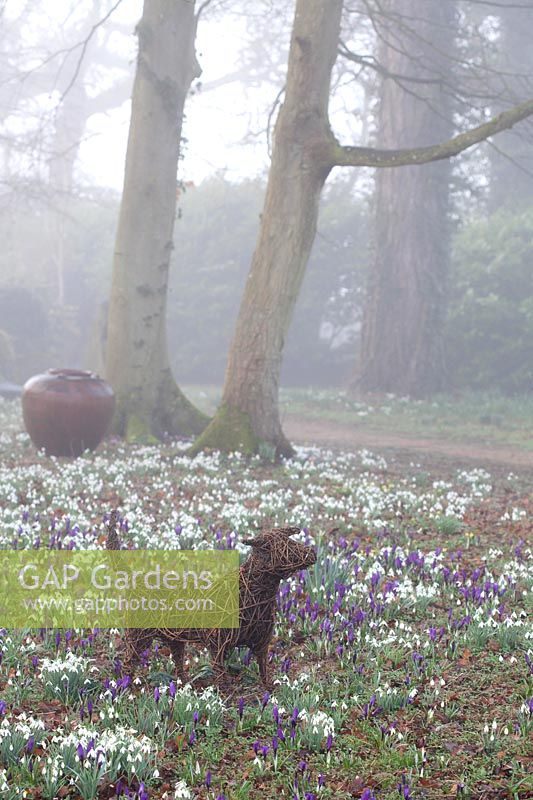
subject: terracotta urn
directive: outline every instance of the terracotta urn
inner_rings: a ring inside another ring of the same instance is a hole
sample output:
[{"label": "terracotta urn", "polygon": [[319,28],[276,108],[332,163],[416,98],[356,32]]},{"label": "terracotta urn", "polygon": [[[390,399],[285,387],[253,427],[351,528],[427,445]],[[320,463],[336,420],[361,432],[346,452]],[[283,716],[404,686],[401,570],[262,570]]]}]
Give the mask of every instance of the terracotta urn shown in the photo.
[{"label": "terracotta urn", "polygon": [[37,448],[43,448],[48,455],[77,457],[87,449],[94,450],[102,440],[114,414],[115,400],[113,390],[109,384],[94,373],[73,369],[49,369],[45,373],[34,376],[25,383],[22,393],[22,406],[24,423],[31,440]]}]

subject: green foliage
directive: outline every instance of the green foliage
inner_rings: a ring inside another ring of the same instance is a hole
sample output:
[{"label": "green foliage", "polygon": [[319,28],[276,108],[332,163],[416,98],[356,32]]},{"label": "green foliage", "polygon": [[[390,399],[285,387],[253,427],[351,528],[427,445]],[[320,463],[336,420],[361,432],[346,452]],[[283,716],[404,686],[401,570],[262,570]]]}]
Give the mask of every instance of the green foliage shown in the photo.
[{"label": "green foliage", "polygon": [[516,215],[508,211],[500,211],[487,218],[477,219],[466,225],[457,236],[454,244],[451,302],[447,341],[453,383],[457,386],[479,388],[496,387],[505,392],[529,390],[533,383],[533,207]]},{"label": "green foliage", "polygon": [[[214,177],[195,188],[188,190],[183,200],[181,217],[176,226],[174,262],[169,299],[169,334],[171,362],[180,381],[220,383],[223,378],[227,354],[258,231],[264,188],[259,180],[232,184]],[[354,197],[350,182],[336,182],[329,187],[324,196],[316,241],[286,344],[282,378],[285,383],[341,383],[351,373],[354,357],[354,336],[359,317],[367,264],[367,229],[366,210],[362,201]]]}]

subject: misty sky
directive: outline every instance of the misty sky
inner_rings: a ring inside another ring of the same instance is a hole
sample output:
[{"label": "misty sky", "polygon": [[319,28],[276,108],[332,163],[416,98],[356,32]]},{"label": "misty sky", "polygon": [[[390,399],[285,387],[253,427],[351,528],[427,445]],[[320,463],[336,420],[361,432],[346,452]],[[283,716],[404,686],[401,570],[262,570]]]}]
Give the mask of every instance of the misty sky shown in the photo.
[{"label": "misty sky", "polygon": [[[267,167],[268,157],[263,136],[244,142],[250,130],[261,130],[259,109],[263,104],[268,108],[270,92],[247,92],[238,83],[232,83],[212,91],[200,92],[190,97],[187,104],[184,134],[188,141],[181,166],[181,179],[198,182],[211,173],[224,172],[229,179],[260,173]],[[80,166],[89,180],[121,190],[130,112],[130,101],[111,113],[95,115],[90,121],[88,135],[81,149]],[[243,25],[236,20],[225,20],[224,25],[223,46],[221,46],[221,24],[205,22],[199,26],[197,51],[202,68],[201,81],[207,84],[229,73],[234,69],[243,35]],[[135,58],[137,39],[131,36],[131,59]]]}]

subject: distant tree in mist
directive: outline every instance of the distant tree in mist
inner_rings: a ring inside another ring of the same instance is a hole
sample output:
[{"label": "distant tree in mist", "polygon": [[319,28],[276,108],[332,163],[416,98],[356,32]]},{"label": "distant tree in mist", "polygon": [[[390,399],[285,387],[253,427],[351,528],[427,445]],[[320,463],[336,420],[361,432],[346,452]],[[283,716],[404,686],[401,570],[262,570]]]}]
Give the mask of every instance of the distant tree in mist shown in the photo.
[{"label": "distant tree in mist", "polygon": [[[528,120],[516,130],[503,133],[493,145],[490,154],[491,171],[490,176],[489,205],[491,210],[495,211],[502,207],[519,210],[529,205],[533,196],[533,146],[532,142],[533,122]],[[533,96],[533,4],[530,8],[510,2],[497,9],[499,38],[496,43],[498,55],[497,69],[503,75],[504,85],[503,89],[505,97]],[[497,108],[503,105],[496,97],[495,104]]]},{"label": "distant tree in mist", "polygon": [[[35,370],[55,363],[64,366],[82,365],[79,352],[85,332],[84,308],[91,308],[90,296],[82,291],[91,262],[90,250],[80,251],[81,236],[73,235],[73,230],[88,222],[81,212],[91,195],[105,205],[104,193],[85,186],[79,168],[80,148],[86,138],[89,121],[96,114],[107,112],[128,100],[131,94],[132,71],[127,59],[117,51],[114,36],[128,32],[112,16],[118,4],[115,0],[68,2],[51,6],[32,0],[23,4],[8,4],[0,21],[2,80],[0,84],[0,205],[4,219],[9,218],[4,239],[4,249],[10,251],[13,267],[0,277],[4,295],[13,289],[15,279],[25,285],[16,287],[38,295],[34,301],[46,307],[50,323],[47,331],[34,343],[34,357],[28,359],[26,351],[15,371],[17,380],[24,380]],[[35,247],[23,239],[26,215],[40,219],[40,228],[34,235]],[[79,266],[77,280],[72,280],[73,265]],[[20,265],[23,254],[27,261]]]},{"label": "distant tree in mist", "polygon": [[[423,394],[441,389],[445,381],[444,332],[449,255],[449,201],[451,166],[449,159],[424,165],[378,171],[375,180],[374,257],[369,279],[355,387],[364,392],[389,392],[405,395]],[[381,6],[382,16],[376,22],[379,34],[377,58],[381,75],[379,109],[377,124],[377,143],[380,148],[421,146],[448,139],[454,132],[450,87],[453,83],[454,49],[457,20],[455,2],[428,3],[424,0],[385,0]]]}]

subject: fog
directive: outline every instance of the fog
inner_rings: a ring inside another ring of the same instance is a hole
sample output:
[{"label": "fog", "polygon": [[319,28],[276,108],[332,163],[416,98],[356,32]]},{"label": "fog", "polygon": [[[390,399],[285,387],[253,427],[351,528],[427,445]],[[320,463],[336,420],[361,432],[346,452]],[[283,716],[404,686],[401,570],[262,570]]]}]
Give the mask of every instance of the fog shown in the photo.
[{"label": "fog", "polygon": [[[531,265],[533,237],[533,162],[530,118],[441,164],[382,170],[333,166],[322,193],[316,237],[294,308],[283,323],[281,381],[286,386],[348,388],[363,374],[362,390],[412,394],[471,389],[525,392],[531,390],[533,345],[533,283]],[[0,87],[2,248],[0,260],[0,380],[17,386],[49,367],[77,367],[107,374],[108,317],[138,43],[135,29],[142,12],[142,2],[27,2],[3,2],[0,21],[2,80]],[[176,185],[177,205],[165,314],[169,361],[178,384],[221,385],[258,234],[275,139],[275,122],[283,103],[294,4],[270,1],[221,2],[193,5],[200,12],[195,47],[202,74],[193,76],[186,98]],[[407,23],[408,3],[401,3],[401,15],[370,18],[361,6],[343,10],[338,58],[332,72],[328,119],[340,144],[391,149],[424,146],[445,140],[533,97],[532,12],[503,3],[451,2],[447,19],[430,16],[441,2],[431,0],[419,6],[430,44]],[[406,353],[407,373],[413,350],[438,331],[423,359],[433,362],[433,374],[424,367],[409,386],[394,378],[391,365]],[[372,312],[375,326],[388,330],[382,341],[363,332]],[[383,360],[383,371],[369,379],[363,359]],[[414,332],[403,322],[419,314],[426,319]],[[428,283],[423,274],[437,258],[442,263]],[[453,58],[442,51],[447,32]],[[386,343],[398,339],[394,353]],[[147,201],[146,218],[154,214]]]}]

